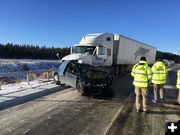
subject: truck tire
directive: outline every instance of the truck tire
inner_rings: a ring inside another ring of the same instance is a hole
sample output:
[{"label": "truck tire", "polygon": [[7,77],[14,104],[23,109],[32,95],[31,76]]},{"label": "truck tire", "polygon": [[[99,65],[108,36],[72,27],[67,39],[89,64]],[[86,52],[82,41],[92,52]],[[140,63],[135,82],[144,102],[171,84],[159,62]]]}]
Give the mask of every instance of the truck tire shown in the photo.
[{"label": "truck tire", "polygon": [[54,75],[54,82],[58,85],[60,85],[59,76],[56,72]]}]

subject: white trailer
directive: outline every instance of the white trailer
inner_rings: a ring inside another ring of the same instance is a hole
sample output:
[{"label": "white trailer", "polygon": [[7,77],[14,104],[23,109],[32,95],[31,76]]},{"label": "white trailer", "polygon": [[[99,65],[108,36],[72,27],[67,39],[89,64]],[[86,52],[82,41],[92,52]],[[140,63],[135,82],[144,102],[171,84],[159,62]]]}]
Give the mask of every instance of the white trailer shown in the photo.
[{"label": "white trailer", "polygon": [[118,52],[114,53],[117,57],[115,63],[116,64],[128,64],[128,65],[137,63],[142,55],[146,57],[149,64],[153,64],[155,60],[156,54],[156,49],[153,47],[148,45],[132,39],[125,37],[121,35],[119,35],[119,40],[117,41],[118,43],[116,48],[114,44],[114,50]]},{"label": "white trailer", "polygon": [[88,64],[103,67],[101,66],[108,67],[113,67],[116,74],[118,74],[126,68],[135,64],[138,62],[141,56],[145,56],[146,57],[149,64],[153,64],[155,62],[156,52],[156,48],[146,44],[130,38],[126,37],[122,35],[107,33],[97,33],[93,34],[88,34],[84,36],[81,40],[79,44],[75,45],[71,48],[71,54],[67,56],[66,56],[61,60],[78,60],[79,62]]}]

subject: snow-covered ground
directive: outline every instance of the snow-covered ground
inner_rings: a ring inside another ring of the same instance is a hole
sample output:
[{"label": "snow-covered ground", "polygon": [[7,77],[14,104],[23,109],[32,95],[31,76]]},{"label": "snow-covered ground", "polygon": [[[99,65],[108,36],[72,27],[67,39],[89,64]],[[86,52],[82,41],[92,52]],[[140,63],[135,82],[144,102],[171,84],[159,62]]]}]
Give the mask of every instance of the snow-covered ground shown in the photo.
[{"label": "snow-covered ground", "polygon": [[43,87],[47,88],[52,85],[53,81],[53,80],[46,82],[48,81],[42,80],[33,80],[35,81],[30,81],[30,83],[28,86],[27,82],[16,83],[12,84],[3,85],[1,86],[0,95],[0,102],[4,102],[5,101],[14,99],[20,97],[29,95],[33,93],[36,93],[43,90],[47,90],[45,89],[38,89],[42,86],[45,86]]},{"label": "snow-covered ground", "polygon": [[6,95],[6,94],[15,92],[24,91],[29,89],[33,89],[39,87],[43,85],[47,85],[52,83],[52,81],[48,82],[44,82],[40,80],[33,80],[35,81],[30,81],[28,86],[27,82],[23,82],[10,84],[4,85],[1,86],[0,95]]},{"label": "snow-covered ground", "polygon": [[51,69],[58,68],[59,64],[60,66],[60,61],[58,60],[23,60],[19,59],[21,60],[14,59],[10,60],[12,59],[0,59],[0,73],[4,73],[11,72],[21,71],[23,70],[23,66],[26,65],[27,65],[28,69],[31,70],[36,70]]},{"label": "snow-covered ground", "polygon": [[[28,86],[27,82],[14,83],[8,84],[4,84],[3,80],[0,78],[1,87],[0,94],[0,103],[1,103],[5,101],[14,99],[20,97],[28,95],[33,93],[37,93],[43,89],[38,89],[42,86],[45,87],[43,90],[47,90],[45,89],[48,88],[48,86],[52,85],[53,81],[52,80],[48,82],[43,81],[39,80],[30,81],[30,83]],[[36,70],[51,69],[58,68],[59,64],[60,66],[60,61],[58,60],[38,60],[14,59],[0,59],[0,74],[3,73],[14,72],[23,70],[23,66],[25,65],[27,66],[29,70]],[[15,78],[6,78],[5,80],[6,83],[11,82],[10,80]],[[26,76],[20,75],[18,76],[14,77],[16,78],[22,78]]]}]

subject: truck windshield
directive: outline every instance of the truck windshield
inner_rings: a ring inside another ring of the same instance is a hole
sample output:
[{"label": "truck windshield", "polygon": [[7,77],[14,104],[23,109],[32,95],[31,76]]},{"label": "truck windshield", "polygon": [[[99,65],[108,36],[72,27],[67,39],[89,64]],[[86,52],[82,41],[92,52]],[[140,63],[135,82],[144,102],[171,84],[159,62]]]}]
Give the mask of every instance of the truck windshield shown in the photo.
[{"label": "truck windshield", "polygon": [[85,54],[92,55],[96,47],[94,46],[76,46],[72,48],[72,53],[75,54]]}]

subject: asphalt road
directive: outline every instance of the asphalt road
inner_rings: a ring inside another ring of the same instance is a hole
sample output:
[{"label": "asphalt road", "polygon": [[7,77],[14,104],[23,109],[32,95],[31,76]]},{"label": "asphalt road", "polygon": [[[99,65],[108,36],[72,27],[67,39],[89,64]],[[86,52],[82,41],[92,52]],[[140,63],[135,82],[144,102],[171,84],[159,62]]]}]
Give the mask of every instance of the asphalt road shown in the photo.
[{"label": "asphalt road", "polygon": [[61,90],[57,91],[57,87],[55,92],[51,93],[48,95],[39,96],[35,98],[31,97],[32,101],[28,100],[25,102],[18,102],[18,104],[1,109],[0,114],[0,135],[7,135],[11,134],[16,135],[24,134],[33,135],[100,135],[106,133],[109,128],[114,120],[116,115],[120,112],[124,105],[125,99],[129,96],[132,91],[132,78],[128,75],[117,79],[113,82],[114,96],[110,97],[99,95],[93,95],[93,97],[86,97],[78,95],[75,89],[71,88],[65,88],[65,90]]}]

